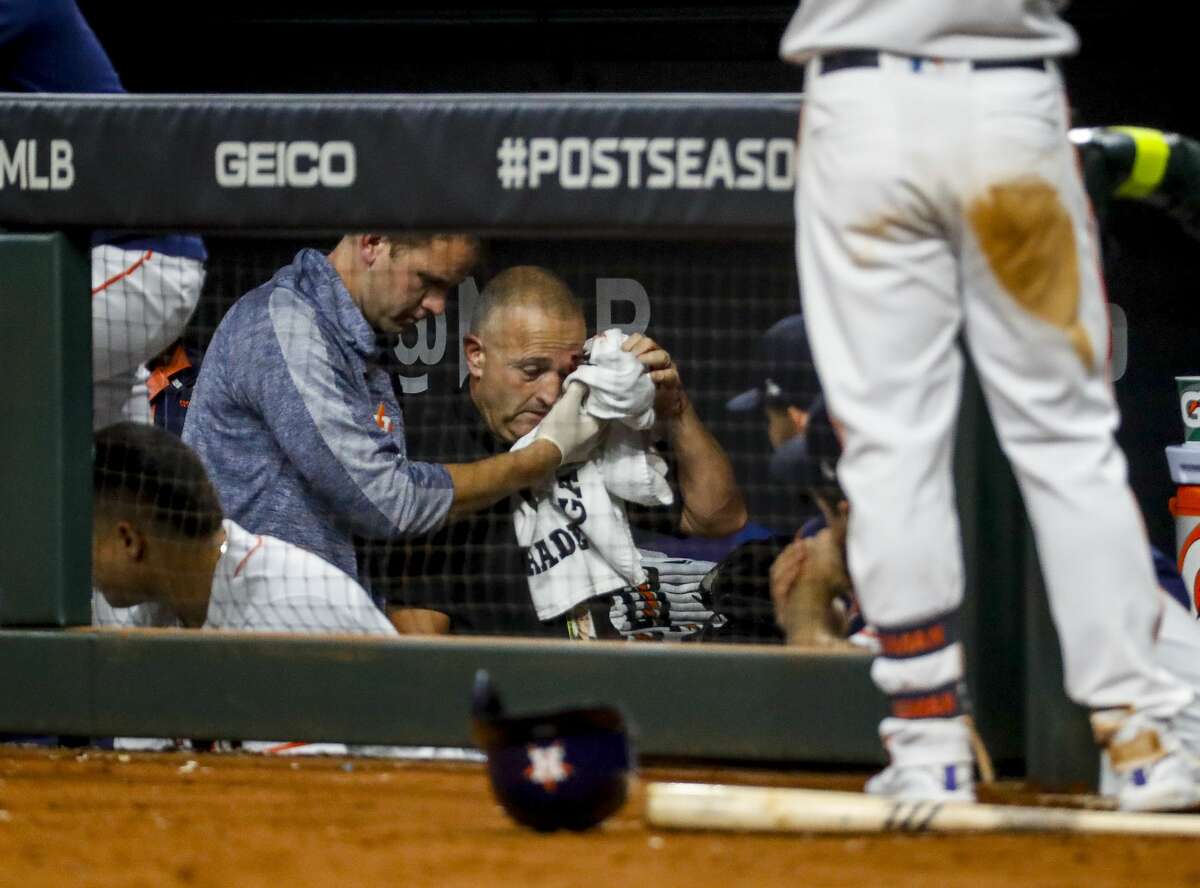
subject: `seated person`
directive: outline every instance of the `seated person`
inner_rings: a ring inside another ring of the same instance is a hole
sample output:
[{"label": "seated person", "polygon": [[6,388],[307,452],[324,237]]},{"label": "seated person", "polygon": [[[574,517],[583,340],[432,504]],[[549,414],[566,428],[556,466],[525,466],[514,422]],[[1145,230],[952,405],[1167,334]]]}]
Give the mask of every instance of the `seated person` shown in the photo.
[{"label": "seated person", "polygon": [[762,334],[754,369],[760,374],[754,386],[726,402],[726,409],[733,413],[756,418],[772,448],[769,469],[771,503],[765,511],[776,514],[770,528],[757,523],[746,526],[755,533],[723,559],[716,574],[707,581],[715,608],[730,620],[720,640],[778,643],[786,641],[771,600],[769,574],[773,564],[795,538],[816,534],[823,525],[807,481],[806,438],[812,418],[823,412],[822,392],[808,344],[803,316],[795,313],[776,322]]},{"label": "seated person", "polygon": [[[407,398],[404,408],[412,458],[448,462],[470,461],[502,453],[537,426],[561,396],[563,381],[582,361],[587,328],[582,308],[564,281],[545,269],[520,265],[498,274],[484,289],[463,342],[469,377],[449,406],[426,395]],[[568,636],[573,632],[571,620],[539,621],[530,597],[526,556],[515,538],[512,503],[506,499],[437,532],[405,543],[368,545],[364,550],[373,591],[386,591],[394,620],[402,620],[410,607],[441,614],[436,629],[463,633]],[[630,522],[686,534],[725,536],[742,528],[747,514],[727,456],[700,420],[688,398],[670,355],[651,338],[634,333],[621,346],[639,359],[656,387],[655,408],[657,423],[668,443],[678,489],[675,511],[630,509]],[[597,605],[598,624],[608,624],[608,601]]]},{"label": "seated person", "polygon": [[94,624],[102,626],[194,628],[306,633],[341,633],[394,636],[397,632],[355,580],[310,552],[276,538],[249,533],[223,515],[214,490],[198,457],[177,437],[157,427],[126,421],[105,427],[94,434],[93,583],[99,593],[93,596]]}]

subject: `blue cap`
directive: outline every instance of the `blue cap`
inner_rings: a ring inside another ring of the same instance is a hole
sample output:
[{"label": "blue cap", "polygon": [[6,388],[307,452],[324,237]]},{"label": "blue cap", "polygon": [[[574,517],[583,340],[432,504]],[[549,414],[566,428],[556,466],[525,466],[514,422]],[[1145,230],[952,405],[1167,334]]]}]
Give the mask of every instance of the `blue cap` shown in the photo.
[{"label": "blue cap", "polygon": [[754,367],[757,373],[761,374],[761,381],[754,387],[730,399],[725,406],[729,411],[746,411],[760,408],[765,405],[778,406],[796,406],[808,411],[813,409],[821,395],[821,385],[815,369],[802,314],[792,314],[775,323],[763,334]]}]

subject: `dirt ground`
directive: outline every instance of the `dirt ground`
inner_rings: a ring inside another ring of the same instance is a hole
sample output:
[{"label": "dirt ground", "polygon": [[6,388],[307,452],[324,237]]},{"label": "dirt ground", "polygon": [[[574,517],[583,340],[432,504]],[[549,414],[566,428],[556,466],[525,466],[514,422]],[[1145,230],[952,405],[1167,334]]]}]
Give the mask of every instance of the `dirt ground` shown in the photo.
[{"label": "dirt ground", "polygon": [[[501,885],[574,886],[817,886],[1061,886],[1200,885],[1200,856],[1192,840],[1048,835],[814,837],[670,832],[650,829],[641,822],[641,792],[599,829],[583,834],[538,835],[512,824],[492,800],[482,766],[331,758],[292,759],[238,755],[76,753],[0,746],[0,885],[28,888],[43,886],[478,886]],[[649,768],[642,779],[681,779],[858,789],[864,777]]]}]

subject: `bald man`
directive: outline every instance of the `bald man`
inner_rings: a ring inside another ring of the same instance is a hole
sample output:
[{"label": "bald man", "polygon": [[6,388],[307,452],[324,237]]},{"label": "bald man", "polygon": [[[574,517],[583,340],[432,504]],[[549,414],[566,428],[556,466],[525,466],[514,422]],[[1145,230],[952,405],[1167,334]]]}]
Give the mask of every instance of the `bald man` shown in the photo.
[{"label": "bald man", "polygon": [[[446,462],[482,459],[504,451],[538,424],[560,398],[563,380],[581,363],[587,331],[582,307],[565,282],[546,268],[519,265],[497,274],[484,288],[463,341],[469,376],[450,407],[425,395],[411,398],[404,404],[413,458]],[[539,622],[533,609],[526,579],[526,560],[515,539],[510,502],[504,500],[434,534],[382,549],[375,548],[369,559],[373,588],[386,589],[396,620],[410,607],[441,614],[437,623],[423,628],[476,634],[569,635],[566,621]],[[635,525],[689,535],[726,536],[743,527],[747,515],[728,457],[702,423],[691,404],[670,355],[651,338],[634,333],[623,347],[637,357],[657,387],[655,409],[673,461],[678,505],[672,510],[643,510],[630,506],[630,519]]]}]

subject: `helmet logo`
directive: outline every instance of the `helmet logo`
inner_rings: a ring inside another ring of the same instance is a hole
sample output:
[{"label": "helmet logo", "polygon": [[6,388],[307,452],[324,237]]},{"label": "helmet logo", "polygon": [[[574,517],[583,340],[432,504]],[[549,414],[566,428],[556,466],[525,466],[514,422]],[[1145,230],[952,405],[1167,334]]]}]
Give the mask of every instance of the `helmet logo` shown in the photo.
[{"label": "helmet logo", "polygon": [[571,764],[565,761],[565,749],[560,740],[546,746],[538,746],[531,744],[526,747],[530,763],[524,770],[524,776],[531,782],[541,784],[548,793],[557,789],[558,784],[568,779],[574,768]]}]

